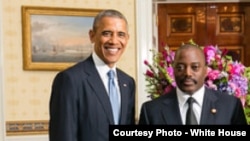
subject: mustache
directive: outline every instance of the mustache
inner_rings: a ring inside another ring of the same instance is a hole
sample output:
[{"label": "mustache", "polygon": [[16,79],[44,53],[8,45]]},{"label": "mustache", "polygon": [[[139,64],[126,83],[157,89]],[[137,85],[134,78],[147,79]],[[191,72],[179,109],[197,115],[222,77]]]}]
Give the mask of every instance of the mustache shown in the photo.
[{"label": "mustache", "polygon": [[196,84],[198,83],[197,80],[190,78],[184,78],[179,81],[182,83],[184,83],[184,81],[193,81],[195,85]]}]

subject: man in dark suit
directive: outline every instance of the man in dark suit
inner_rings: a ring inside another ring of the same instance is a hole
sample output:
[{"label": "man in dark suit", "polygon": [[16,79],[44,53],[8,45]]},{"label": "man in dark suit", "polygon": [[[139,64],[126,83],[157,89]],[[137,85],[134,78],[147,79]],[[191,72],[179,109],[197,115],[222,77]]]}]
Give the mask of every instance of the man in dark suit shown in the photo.
[{"label": "man in dark suit", "polygon": [[[119,12],[115,10],[105,10],[96,15],[93,25],[93,29],[89,31],[89,36],[92,43],[93,43],[94,49],[93,53],[85,60],[57,74],[53,82],[50,103],[49,141],[109,141],[109,125],[117,124],[126,125],[131,125],[135,124],[135,82],[133,78],[121,70],[116,67],[116,64],[126,48],[129,37],[128,30],[128,24],[126,18]],[[114,82],[118,91],[118,104],[115,108],[119,109],[117,122],[116,124],[113,115],[113,108],[109,98],[109,89],[108,83],[109,79],[107,73],[112,69],[115,73],[115,80]]]},{"label": "man in dark suit", "polygon": [[190,120],[186,118],[186,114],[188,110],[188,105],[187,101],[191,96],[194,100],[193,105],[193,115],[195,123],[190,124],[209,125],[230,125],[237,124],[246,125],[247,123],[246,118],[244,114],[243,107],[240,100],[234,96],[224,93],[206,88],[204,84],[207,72],[207,66],[204,53],[202,49],[196,45],[190,44],[183,44],[176,52],[173,66],[174,68],[174,74],[177,87],[168,93],[154,100],[145,102],[142,106],[139,120],[139,124],[158,125],[184,125],[190,123],[185,123]]}]

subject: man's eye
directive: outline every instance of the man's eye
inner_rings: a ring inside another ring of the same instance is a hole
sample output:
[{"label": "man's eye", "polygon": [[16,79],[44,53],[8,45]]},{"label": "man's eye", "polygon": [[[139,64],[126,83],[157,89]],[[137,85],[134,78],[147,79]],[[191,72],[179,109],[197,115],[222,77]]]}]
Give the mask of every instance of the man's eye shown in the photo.
[{"label": "man's eye", "polygon": [[106,36],[111,36],[111,32],[105,31],[101,33],[103,34],[101,35]]},{"label": "man's eye", "polygon": [[185,69],[186,68],[182,65],[177,65],[176,68],[178,71],[181,71]]},{"label": "man's eye", "polygon": [[197,66],[195,65],[196,66],[192,66],[192,69],[195,71],[197,71],[199,68],[198,64]]},{"label": "man's eye", "polygon": [[118,35],[120,37],[125,37],[127,35],[123,32],[119,32]]}]

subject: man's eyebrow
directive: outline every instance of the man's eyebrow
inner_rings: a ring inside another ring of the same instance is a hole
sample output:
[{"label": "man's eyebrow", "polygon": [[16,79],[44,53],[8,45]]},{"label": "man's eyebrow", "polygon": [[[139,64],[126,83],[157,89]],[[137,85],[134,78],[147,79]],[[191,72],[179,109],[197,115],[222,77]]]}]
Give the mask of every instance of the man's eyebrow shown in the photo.
[{"label": "man's eyebrow", "polygon": [[101,32],[113,32],[110,30],[104,30]]}]

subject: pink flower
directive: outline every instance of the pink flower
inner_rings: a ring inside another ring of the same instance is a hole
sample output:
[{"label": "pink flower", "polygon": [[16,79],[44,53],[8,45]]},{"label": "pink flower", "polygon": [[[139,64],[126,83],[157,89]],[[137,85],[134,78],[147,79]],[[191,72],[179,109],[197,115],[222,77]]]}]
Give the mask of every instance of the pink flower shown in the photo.
[{"label": "pink flower", "polygon": [[146,60],[144,60],[144,63],[145,65],[149,65],[149,62]]},{"label": "pink flower", "polygon": [[208,74],[208,79],[211,80],[217,80],[215,79],[219,78],[220,71],[216,70],[211,70]]},{"label": "pink flower", "polygon": [[154,73],[149,70],[146,71],[146,76],[153,78],[154,77]]},{"label": "pink flower", "polygon": [[169,92],[173,89],[173,86],[171,85],[167,85],[169,86],[166,86],[164,90],[164,94],[168,93]]},{"label": "pink flower", "polygon": [[215,60],[216,52],[216,48],[212,47],[214,46],[208,45],[210,46],[205,46],[204,50],[203,48],[205,54],[207,63],[210,64],[212,60],[213,62]]},{"label": "pink flower", "polygon": [[242,64],[238,62],[235,62],[229,65],[232,67],[230,71],[232,74],[240,74],[244,73],[245,66]]}]

